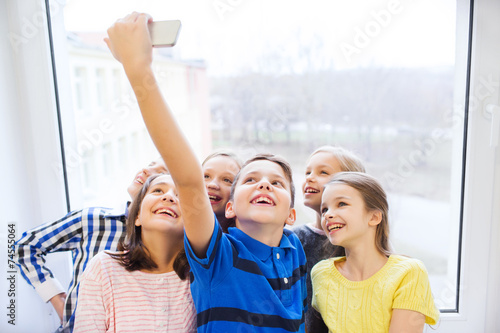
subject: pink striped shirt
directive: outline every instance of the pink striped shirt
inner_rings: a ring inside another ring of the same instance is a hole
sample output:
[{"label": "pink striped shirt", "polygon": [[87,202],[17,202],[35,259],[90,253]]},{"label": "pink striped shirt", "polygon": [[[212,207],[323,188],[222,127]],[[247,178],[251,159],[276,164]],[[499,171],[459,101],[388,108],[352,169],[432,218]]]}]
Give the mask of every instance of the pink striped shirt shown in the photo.
[{"label": "pink striped shirt", "polygon": [[161,274],[155,274],[138,271],[129,272],[106,253],[101,252],[91,260],[83,275],[79,288],[74,333],[89,332],[93,333],[102,332],[168,332],[185,333],[196,332],[196,313],[190,292],[189,279],[182,281],[174,271]]}]

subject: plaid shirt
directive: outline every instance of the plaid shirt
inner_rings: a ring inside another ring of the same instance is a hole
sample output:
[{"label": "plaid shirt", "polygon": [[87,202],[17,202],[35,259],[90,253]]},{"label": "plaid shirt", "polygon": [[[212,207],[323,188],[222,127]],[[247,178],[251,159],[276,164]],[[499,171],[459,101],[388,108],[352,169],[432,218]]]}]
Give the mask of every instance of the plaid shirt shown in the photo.
[{"label": "plaid shirt", "polygon": [[[126,224],[125,224],[127,209],[125,208],[120,212],[107,208],[92,207],[71,212],[61,219],[51,223],[47,223],[25,232],[16,243],[17,251],[17,262],[22,276],[29,284],[33,286],[44,302],[48,302],[53,296],[63,292],[67,293],[62,326],[58,331],[65,332],[71,332],[74,324],[74,317],[77,300],[79,279],[91,258],[100,251],[107,250],[116,250],[120,238],[125,237]],[[62,251],[72,251],[73,275],[68,291],[62,287],[45,264],[45,254]]]}]

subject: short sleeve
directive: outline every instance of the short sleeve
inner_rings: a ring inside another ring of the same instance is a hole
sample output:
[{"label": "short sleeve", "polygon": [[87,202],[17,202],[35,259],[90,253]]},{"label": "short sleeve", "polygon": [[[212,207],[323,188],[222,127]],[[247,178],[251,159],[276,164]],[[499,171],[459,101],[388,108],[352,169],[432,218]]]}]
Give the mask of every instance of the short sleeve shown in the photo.
[{"label": "short sleeve", "polygon": [[436,324],[439,318],[439,310],[436,308],[430,286],[428,274],[422,262],[412,259],[414,260],[409,261],[409,266],[407,271],[395,293],[394,297],[393,306],[394,309],[402,309],[415,311],[425,315],[427,324],[432,325]]},{"label": "short sleeve", "polygon": [[213,287],[223,280],[233,266],[233,256],[237,256],[236,250],[228,239],[227,235],[223,233],[219,223],[215,217],[214,229],[206,254],[205,258],[201,258],[197,257],[192,248],[186,235],[184,235],[184,242],[188,261],[194,278],[202,287],[206,288]]}]

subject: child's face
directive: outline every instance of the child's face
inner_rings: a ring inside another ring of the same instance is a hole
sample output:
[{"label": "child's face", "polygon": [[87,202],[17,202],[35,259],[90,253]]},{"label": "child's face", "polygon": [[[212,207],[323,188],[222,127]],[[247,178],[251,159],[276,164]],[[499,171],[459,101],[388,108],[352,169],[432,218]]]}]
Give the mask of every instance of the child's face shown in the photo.
[{"label": "child's face", "polygon": [[340,164],[336,158],[331,153],[325,152],[318,152],[310,157],[306,166],[306,171],[305,173],[306,177],[302,187],[302,189],[304,200],[304,205],[315,210],[319,214],[323,189],[324,185],[330,181],[335,174],[342,171]]},{"label": "child's face", "polygon": [[321,208],[321,225],[331,243],[337,245],[347,248],[351,248],[356,244],[360,244],[361,242],[374,241],[376,227],[380,220],[380,216],[379,212],[367,211],[364,201],[359,191],[345,184],[335,183],[326,187],[323,194]]},{"label": "child's face", "polygon": [[167,168],[165,164],[161,158],[153,161],[146,167],[137,172],[132,183],[128,186],[128,192],[132,199],[134,199],[141,189],[144,183],[150,176],[158,174],[163,173],[167,174],[168,172]]},{"label": "child's face", "polygon": [[205,184],[214,213],[218,216],[224,216],[226,205],[229,200],[231,187],[236,176],[240,168],[236,162],[232,158],[225,156],[217,156],[212,158],[204,163],[203,168]]},{"label": "child's face", "polygon": [[293,224],[295,217],[294,211],[291,207],[291,188],[290,183],[287,179],[283,170],[279,164],[265,160],[258,160],[249,164],[242,169],[238,181],[235,186],[233,199],[228,204],[226,215],[227,218],[236,217],[240,223],[250,222],[268,224],[279,224],[282,226],[286,223]]},{"label": "child's face", "polygon": [[174,236],[182,237],[183,233],[183,222],[180,209],[178,196],[175,185],[170,175],[163,175],[154,179],[150,185],[142,201],[139,214],[135,222],[135,226],[141,226],[142,230],[142,236],[146,237],[151,234],[159,232],[162,233],[167,233]]}]

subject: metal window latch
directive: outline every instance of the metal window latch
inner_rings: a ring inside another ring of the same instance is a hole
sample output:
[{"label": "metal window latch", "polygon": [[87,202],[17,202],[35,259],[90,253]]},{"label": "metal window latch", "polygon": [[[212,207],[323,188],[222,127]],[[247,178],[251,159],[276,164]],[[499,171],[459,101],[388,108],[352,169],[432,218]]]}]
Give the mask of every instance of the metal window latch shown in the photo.
[{"label": "metal window latch", "polygon": [[490,143],[490,147],[495,147],[498,145],[500,128],[500,106],[493,104],[488,104],[486,107],[486,112],[491,115],[491,122]]}]

